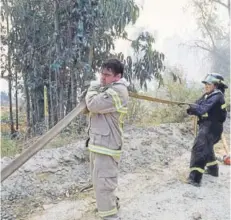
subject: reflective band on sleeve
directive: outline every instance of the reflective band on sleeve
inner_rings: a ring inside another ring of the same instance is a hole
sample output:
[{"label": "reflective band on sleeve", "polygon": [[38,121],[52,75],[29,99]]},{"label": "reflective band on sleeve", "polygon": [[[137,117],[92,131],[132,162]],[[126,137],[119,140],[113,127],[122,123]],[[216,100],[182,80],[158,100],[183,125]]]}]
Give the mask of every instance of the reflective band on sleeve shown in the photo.
[{"label": "reflective band on sleeve", "polygon": [[127,107],[123,107],[121,103],[121,100],[117,93],[117,92],[110,88],[107,90],[106,91],[107,93],[111,95],[115,104],[116,109],[119,113],[123,113],[126,114],[127,112]]},{"label": "reflective band on sleeve", "polygon": [[99,93],[96,91],[88,91],[86,95],[87,96],[97,95]]},{"label": "reflective band on sleeve", "polygon": [[201,173],[204,173],[204,169],[197,167],[193,167],[189,170],[192,171],[197,171]]},{"label": "reflective band on sleeve", "polygon": [[124,118],[125,114],[124,113],[120,113],[119,120],[119,127],[121,131],[122,134],[123,132]]},{"label": "reflective band on sleeve", "polygon": [[226,104],[226,103],[222,105],[221,104],[221,109],[225,109],[227,107]]},{"label": "reflective band on sleeve", "polygon": [[213,166],[218,164],[218,162],[216,161],[212,161],[214,162],[210,162],[205,165],[207,166]]},{"label": "reflective band on sleeve", "polygon": [[203,117],[208,117],[208,113],[206,113],[201,116]]},{"label": "reflective band on sleeve", "polygon": [[114,157],[120,157],[121,153],[121,150],[113,150],[105,147],[93,145],[91,144],[89,144],[88,149],[93,152],[101,154],[108,155]]},{"label": "reflective band on sleeve", "polygon": [[122,146],[124,142],[123,133],[124,119],[125,114],[124,113],[120,113],[119,120],[119,129],[121,133],[122,144]]},{"label": "reflective band on sleeve", "polygon": [[115,208],[109,211],[100,211],[98,212],[100,216],[100,217],[104,217],[117,214],[118,211],[117,208]]},{"label": "reflective band on sleeve", "polygon": [[121,101],[120,97],[119,96],[116,91],[112,90],[114,89],[109,88],[106,92],[112,96],[117,112],[120,113],[119,120],[119,128],[121,133],[122,139],[122,144],[123,142],[123,127],[124,121],[123,119],[125,114],[127,114],[128,109],[127,107],[123,107]]}]

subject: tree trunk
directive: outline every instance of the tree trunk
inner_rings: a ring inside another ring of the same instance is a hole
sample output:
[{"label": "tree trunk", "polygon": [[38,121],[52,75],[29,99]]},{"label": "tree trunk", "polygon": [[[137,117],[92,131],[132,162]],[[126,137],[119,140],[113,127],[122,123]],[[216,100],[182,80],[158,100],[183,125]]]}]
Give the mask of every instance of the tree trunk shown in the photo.
[{"label": "tree trunk", "polygon": [[69,79],[67,87],[67,103],[66,114],[67,114],[71,111],[72,107],[72,103],[71,99],[72,101],[71,96],[71,79],[69,76]]},{"label": "tree trunk", "polygon": [[62,73],[60,75],[60,82],[59,97],[59,117],[61,120],[64,116],[64,95],[65,91],[64,82],[65,82],[63,70]]},{"label": "tree trunk", "polygon": [[26,110],[27,126],[27,134],[29,138],[31,134],[31,111],[30,100],[29,89],[26,82],[27,82],[27,79],[28,73],[25,73],[24,78],[24,86],[25,90],[26,104]]},{"label": "tree trunk", "polygon": [[48,118],[48,101],[49,103],[48,98],[47,86],[45,84],[44,86],[44,91],[43,89],[44,95],[43,93],[44,97],[44,111],[45,125],[46,130],[47,132],[49,127]]},{"label": "tree trunk", "polygon": [[36,91],[36,103],[37,107],[36,105],[37,115],[36,114],[37,121],[37,125],[36,134],[41,135],[44,133],[45,118],[44,115],[45,117],[44,110],[44,88],[43,84],[41,84],[36,88],[35,93]]},{"label": "tree trunk", "polygon": [[[12,136],[15,132],[14,125],[13,116],[13,112],[12,97],[12,76],[10,72],[9,73],[8,85],[9,93],[8,91],[9,101],[9,107],[10,113],[9,111],[10,122],[10,126],[11,134]],[[9,62],[8,63],[9,65]]]},{"label": "tree trunk", "polygon": [[18,74],[16,70],[15,75],[15,87],[16,91],[15,92],[16,106],[16,130],[18,131],[19,126],[18,111]]},{"label": "tree trunk", "polygon": [[72,71],[74,70],[70,71],[71,79],[70,77],[71,83],[71,111],[74,107],[74,77],[75,79],[74,75],[74,71]]},{"label": "tree trunk", "polygon": [[32,120],[32,135],[35,136],[36,132],[36,104],[35,95],[34,91],[32,91],[30,92],[31,100],[31,104]]},{"label": "tree trunk", "polygon": [[52,79],[51,70],[49,70],[49,83],[48,102],[49,108],[48,106],[49,116],[49,128],[53,127],[54,125],[54,110],[53,97],[52,93],[53,95],[52,88],[53,84]]},{"label": "tree trunk", "polygon": [[55,72],[55,82],[56,86],[55,93],[55,101],[56,105],[55,110],[56,119],[55,120],[55,124],[60,120],[59,115],[60,110],[59,109],[60,105],[59,104],[59,88],[60,90],[59,85],[59,70],[58,70],[56,71]]},{"label": "tree trunk", "polygon": [[7,57],[7,61],[8,79],[8,89],[9,103],[9,107],[10,113],[9,111],[10,125],[11,135],[13,135],[15,133],[13,117],[13,113],[12,96],[12,79],[11,62],[11,48],[9,36],[9,12],[8,1],[6,0],[5,2],[7,9],[6,21],[7,31],[7,42],[8,48]]},{"label": "tree trunk", "polygon": [[56,50],[56,62],[55,64],[59,65],[58,66],[55,70],[55,77],[56,89],[55,94],[56,106],[55,110],[56,110],[55,124],[59,121],[61,117],[60,113],[61,109],[60,110],[59,96],[60,86],[59,88],[60,76],[60,65],[59,61],[61,52],[60,43],[60,35],[59,18],[59,0],[55,0],[54,3],[54,23],[56,38],[56,44],[55,42]]}]

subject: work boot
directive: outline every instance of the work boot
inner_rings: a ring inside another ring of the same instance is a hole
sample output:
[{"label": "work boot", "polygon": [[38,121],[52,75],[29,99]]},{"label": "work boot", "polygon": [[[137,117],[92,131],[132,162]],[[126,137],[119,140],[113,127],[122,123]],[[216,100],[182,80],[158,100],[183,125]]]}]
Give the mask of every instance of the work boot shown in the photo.
[{"label": "work boot", "polygon": [[[120,209],[119,198],[120,197],[116,197],[116,205],[118,211]],[[96,208],[95,207],[94,212],[98,212],[98,209]]]},{"label": "work boot", "polygon": [[219,170],[218,166],[213,166],[211,167],[207,167],[206,171],[205,169],[205,174],[208,174],[212,176],[217,177],[219,176]]},{"label": "work boot", "polygon": [[121,220],[121,219],[116,213],[115,215],[111,215],[106,217],[103,217],[103,220]]},{"label": "work boot", "polygon": [[187,183],[197,187],[200,187],[201,185],[202,174],[197,171],[194,171],[190,172],[190,174],[187,180]]},{"label": "work boot", "polygon": [[200,187],[201,185],[201,181],[200,183],[196,182],[190,178],[188,176],[187,183],[197,187]]}]

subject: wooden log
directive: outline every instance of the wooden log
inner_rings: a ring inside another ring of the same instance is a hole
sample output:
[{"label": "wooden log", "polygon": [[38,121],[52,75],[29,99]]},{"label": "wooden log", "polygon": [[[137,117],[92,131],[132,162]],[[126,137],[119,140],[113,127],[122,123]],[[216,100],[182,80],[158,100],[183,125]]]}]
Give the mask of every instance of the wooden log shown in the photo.
[{"label": "wooden log", "polygon": [[82,112],[85,110],[86,106],[85,102],[80,102],[80,104],[76,107],[53,127],[46,133],[39,138],[33,145],[28,148],[8,165],[1,170],[1,182],[2,182],[9,176],[18,169],[27,161],[40,150],[56,136],[57,136],[61,130],[65,128],[72,120]]},{"label": "wooden log", "polygon": [[141,95],[133,92],[129,92],[129,96],[134,98],[139,99],[150,101],[155,102],[166,104],[170,104],[185,105],[189,105],[193,103],[190,103],[182,102],[174,101],[166,100],[153,97],[144,95]]},{"label": "wooden log", "polygon": [[[27,161],[40,150],[56,136],[57,136],[61,130],[65,128],[72,120],[86,109],[86,105],[85,102],[82,102],[75,108],[52,128],[46,133],[37,140],[33,145],[28,148],[8,165],[1,170],[1,182],[2,182],[13,173],[18,169]],[[136,94],[138,93],[129,92],[129,96],[138,99],[156,102],[167,104],[188,105],[192,103],[190,103],[181,102],[175,101],[165,100],[148,96],[144,95]]]}]

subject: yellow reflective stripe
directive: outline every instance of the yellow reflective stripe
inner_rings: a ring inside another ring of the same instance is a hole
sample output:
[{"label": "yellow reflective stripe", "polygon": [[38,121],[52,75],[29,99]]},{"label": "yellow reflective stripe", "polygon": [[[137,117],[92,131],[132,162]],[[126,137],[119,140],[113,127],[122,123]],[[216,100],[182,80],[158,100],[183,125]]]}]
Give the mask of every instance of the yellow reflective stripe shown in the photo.
[{"label": "yellow reflective stripe", "polygon": [[120,99],[118,96],[117,92],[116,92],[112,89],[109,88],[106,92],[110,94],[112,97],[114,101],[116,109],[118,110],[121,106],[122,108],[121,104]]},{"label": "yellow reflective stripe", "polygon": [[206,113],[201,116],[203,117],[208,117],[208,113]]},{"label": "yellow reflective stripe", "polygon": [[224,81],[219,79],[213,78],[213,81],[216,82],[224,84]]},{"label": "yellow reflective stripe", "polygon": [[125,114],[123,113],[121,113],[119,117],[119,127],[122,137],[121,135],[122,141],[123,144],[123,131],[124,119],[123,121]]},{"label": "yellow reflective stripe", "polygon": [[121,103],[121,100],[118,95],[117,92],[110,88],[105,92],[109,93],[112,97],[115,104],[116,110],[120,113],[127,113],[128,108],[127,107],[123,107]]},{"label": "yellow reflective stripe", "polygon": [[47,92],[47,88],[48,87],[44,86],[44,115],[47,116],[48,116],[48,105]]},{"label": "yellow reflective stripe", "polygon": [[120,110],[117,109],[118,112],[123,114],[127,114],[128,111],[127,108],[123,108],[123,110],[120,109]]},{"label": "yellow reflective stripe", "polygon": [[97,95],[99,93],[96,91],[88,91],[86,95],[87,96]]},{"label": "yellow reflective stripe", "polygon": [[121,113],[119,117],[119,126],[122,130],[123,129],[124,119],[125,113]]},{"label": "yellow reflective stripe", "polygon": [[118,212],[117,208],[115,208],[109,211],[100,211],[98,212],[100,216],[100,217],[104,217],[112,215],[114,215]]},{"label": "yellow reflective stripe", "polygon": [[197,171],[201,173],[204,173],[204,169],[197,167],[193,167],[189,170],[192,171]]},{"label": "yellow reflective stripe", "polygon": [[93,145],[91,144],[89,144],[88,149],[91,151],[96,153],[103,154],[115,157],[120,157],[121,153],[121,150],[113,150],[105,147]]},{"label": "yellow reflective stripe", "polygon": [[221,109],[225,109],[227,107],[225,102],[222,106],[221,104]]},{"label": "yellow reflective stripe", "polygon": [[218,162],[216,161],[212,161],[214,162],[210,162],[205,165],[207,166],[213,166],[218,164]]}]

